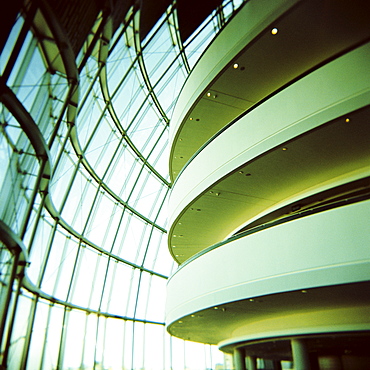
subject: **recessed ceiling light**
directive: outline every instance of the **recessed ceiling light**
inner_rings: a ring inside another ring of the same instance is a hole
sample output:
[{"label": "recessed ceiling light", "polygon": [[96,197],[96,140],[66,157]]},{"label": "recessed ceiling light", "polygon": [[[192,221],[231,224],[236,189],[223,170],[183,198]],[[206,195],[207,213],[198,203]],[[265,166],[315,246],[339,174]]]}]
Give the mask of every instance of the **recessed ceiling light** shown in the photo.
[{"label": "recessed ceiling light", "polygon": [[273,35],[276,35],[278,33],[278,29],[277,28],[273,28],[271,31],[272,36]]},{"label": "recessed ceiling light", "polygon": [[191,117],[188,119],[192,121],[194,119]]},{"label": "recessed ceiling light", "polygon": [[286,147],[283,147],[282,150],[285,151],[289,148]]},{"label": "recessed ceiling light", "polygon": [[211,95],[211,93],[209,91],[207,94],[207,97],[210,97]]},{"label": "recessed ceiling light", "polygon": [[239,65],[238,63],[234,63],[233,68],[236,69],[240,66]]},{"label": "recessed ceiling light", "polygon": [[349,123],[350,121],[349,117],[348,119],[347,117],[345,120],[346,123]]}]

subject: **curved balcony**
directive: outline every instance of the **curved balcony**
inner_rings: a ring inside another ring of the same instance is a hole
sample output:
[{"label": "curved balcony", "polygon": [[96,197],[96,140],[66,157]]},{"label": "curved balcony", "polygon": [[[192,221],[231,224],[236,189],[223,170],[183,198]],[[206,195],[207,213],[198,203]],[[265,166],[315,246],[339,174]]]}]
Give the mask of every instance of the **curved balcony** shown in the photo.
[{"label": "curved balcony", "polygon": [[272,97],[235,122],[206,145],[183,170],[174,185],[169,201],[170,225],[169,240],[170,250],[176,260],[181,263],[205,248],[226,238],[241,228],[281,208],[316,194],[369,176],[370,136],[367,122],[370,106],[370,70],[368,62],[370,55],[370,44],[365,44],[316,70],[296,82]]},{"label": "curved balcony", "polygon": [[171,121],[170,134],[171,149],[170,158],[170,174],[173,180],[177,177],[183,167],[196,151],[214,135],[238,116],[252,109],[272,95],[326,63],[368,41],[370,36],[364,1],[360,0],[351,3],[323,2],[319,0],[311,1],[279,0],[273,2],[266,0],[248,1],[208,48],[189,77],[181,92]]},{"label": "curved balcony", "polygon": [[[223,351],[233,353],[235,369],[242,370],[257,368],[281,368],[281,361],[293,361],[295,369],[324,368],[318,362],[327,360],[335,351],[339,365],[344,363],[348,348],[354,349],[361,340],[368,344],[370,329],[370,288],[369,275],[370,261],[368,223],[370,212],[370,133],[368,119],[370,112],[370,29],[364,15],[367,4],[359,0],[354,3],[309,1],[251,1],[247,2],[205,52],[186,82],[177,102],[170,128],[170,171],[173,184],[169,202],[169,223],[168,242],[171,255],[181,265],[167,284],[166,327],[172,335],[187,340],[218,345]],[[369,361],[366,347],[361,347],[350,361]],[[270,365],[257,366],[256,358],[272,361]]]},{"label": "curved balcony", "polygon": [[370,201],[366,200],[294,220],[232,241],[201,255],[177,271],[168,282],[168,294],[166,318],[168,329],[172,334],[186,339],[225,346],[248,340],[324,332],[337,332],[370,329],[370,307],[368,273],[370,265],[368,222],[370,214]]}]

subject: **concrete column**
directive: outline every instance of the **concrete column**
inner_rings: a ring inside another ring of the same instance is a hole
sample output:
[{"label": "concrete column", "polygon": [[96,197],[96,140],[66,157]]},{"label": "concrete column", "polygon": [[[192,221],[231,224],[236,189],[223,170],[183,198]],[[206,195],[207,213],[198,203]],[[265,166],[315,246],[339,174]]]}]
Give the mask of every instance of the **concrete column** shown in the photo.
[{"label": "concrete column", "polygon": [[308,351],[307,346],[304,340],[300,339],[292,339],[291,342],[292,354],[293,358],[294,368],[296,370],[309,370],[311,369]]},{"label": "concrete column", "polygon": [[233,358],[234,362],[234,369],[237,370],[246,370],[244,350],[240,348],[235,348],[234,350],[234,354]]},{"label": "concrete column", "polygon": [[247,369],[250,370],[257,370],[257,364],[256,357],[252,356],[248,356],[246,357],[247,361]]}]

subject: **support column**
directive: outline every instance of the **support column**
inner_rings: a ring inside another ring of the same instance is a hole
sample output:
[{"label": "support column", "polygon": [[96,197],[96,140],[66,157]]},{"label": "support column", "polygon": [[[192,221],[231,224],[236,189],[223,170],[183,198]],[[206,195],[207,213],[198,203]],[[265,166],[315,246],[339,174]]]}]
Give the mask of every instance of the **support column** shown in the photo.
[{"label": "support column", "polygon": [[250,370],[257,370],[257,364],[256,357],[252,356],[248,356],[246,357],[247,361],[247,369]]},{"label": "support column", "polygon": [[292,339],[291,342],[292,354],[293,358],[294,368],[296,370],[309,370],[311,369],[308,351],[307,346],[304,340],[302,339]]},{"label": "support column", "polygon": [[235,348],[234,351],[233,359],[234,361],[234,369],[237,370],[246,370],[244,350],[240,348]]}]

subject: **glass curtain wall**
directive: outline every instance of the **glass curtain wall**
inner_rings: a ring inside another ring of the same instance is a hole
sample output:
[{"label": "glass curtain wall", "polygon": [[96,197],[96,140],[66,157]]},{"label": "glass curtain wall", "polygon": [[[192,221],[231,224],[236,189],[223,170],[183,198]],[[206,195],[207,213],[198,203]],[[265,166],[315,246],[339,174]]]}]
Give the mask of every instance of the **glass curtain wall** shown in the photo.
[{"label": "glass curtain wall", "polygon": [[[139,12],[131,9],[117,30],[113,34],[110,20],[100,14],[77,59],[58,47],[63,37],[44,17],[43,12],[31,3],[19,14],[1,55],[0,168],[0,229],[1,365],[9,369],[221,369],[228,367],[222,354],[214,347],[179,340],[168,335],[163,324],[166,280],[177,267],[168,253],[166,235],[166,198],[171,187],[168,174],[168,128],[177,97],[184,82],[203,51],[243,1],[225,1],[222,7],[215,10],[183,45],[177,28],[176,5],[171,5],[144,40],[139,39]],[[34,24],[43,24],[46,31],[42,38]]]}]

